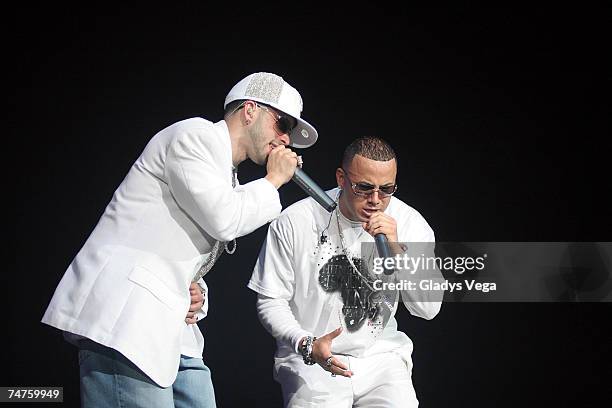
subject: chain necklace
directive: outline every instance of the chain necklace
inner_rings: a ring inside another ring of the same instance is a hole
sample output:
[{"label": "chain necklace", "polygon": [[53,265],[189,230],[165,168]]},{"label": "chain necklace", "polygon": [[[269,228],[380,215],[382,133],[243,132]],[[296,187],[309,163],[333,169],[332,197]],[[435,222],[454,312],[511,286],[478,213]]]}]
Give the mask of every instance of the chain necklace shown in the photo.
[{"label": "chain necklace", "polygon": [[[196,282],[209,272],[223,252],[221,249],[221,241],[216,240],[207,259],[203,265],[199,269],[192,280],[192,282]],[[229,254],[233,254],[237,248],[236,239],[231,240],[232,247],[230,250],[229,246],[230,242],[224,242],[224,248],[225,252]],[[237,178],[237,169],[232,165],[232,188],[236,188]]]},{"label": "chain necklace", "polygon": [[345,242],[343,233],[340,225],[339,214],[339,204],[334,211],[336,212],[336,218],[338,231],[341,243],[342,250],[352,268],[362,280],[365,285],[372,291],[376,291],[373,287],[373,280],[369,277],[363,275],[357,267],[353,264],[352,258],[348,252],[348,248]]},{"label": "chain necklace", "polygon": [[[340,205],[338,205],[334,211],[336,212],[336,218],[339,236],[340,238],[342,250],[352,268],[358,275],[362,280],[362,281],[373,293],[378,292],[373,286],[374,280],[368,276],[364,276],[354,264],[351,257],[348,252],[347,246],[345,242],[340,223],[339,217]],[[393,307],[389,300],[387,295],[383,293],[383,301],[390,310],[393,308]],[[341,193],[341,190],[338,195],[338,199]],[[363,264],[367,264],[364,261]]]}]

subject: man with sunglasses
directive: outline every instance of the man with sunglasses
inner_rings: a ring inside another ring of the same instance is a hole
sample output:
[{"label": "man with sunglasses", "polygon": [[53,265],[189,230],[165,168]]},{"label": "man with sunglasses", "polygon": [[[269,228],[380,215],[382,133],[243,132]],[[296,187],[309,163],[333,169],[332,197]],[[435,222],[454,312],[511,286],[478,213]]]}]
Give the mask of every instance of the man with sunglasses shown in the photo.
[{"label": "man with sunglasses", "polygon": [[[380,233],[387,235],[392,254],[412,253],[433,249],[434,233],[423,217],[414,209],[395,197],[397,168],[395,152],[383,139],[366,136],[354,141],[345,150],[341,166],[335,171],[338,187],[327,193],[339,203],[331,215],[311,198],[304,199],[289,207],[271,224],[248,287],[258,293],[257,308],[260,321],[276,340],[275,379],[281,384],[285,406],[292,407],[318,406],[325,407],[416,407],[418,403],[411,379],[411,362],[412,343],[406,334],[397,330],[397,323],[394,317],[400,297],[411,314],[430,320],[440,311],[442,292],[378,291],[374,282],[378,279],[396,282],[406,276],[405,272],[377,277],[368,271],[367,265],[375,254],[374,236]],[[440,270],[427,271],[427,279],[442,281]]]},{"label": "man with sunglasses", "polygon": [[[281,206],[277,189],[291,179],[298,163],[297,155],[286,146],[306,148],[317,141],[317,131],[301,118],[302,100],[299,93],[279,76],[269,73],[254,73],[239,82],[226,94],[224,119],[215,123],[201,118],[192,118],[175,123],[157,133],[150,141],[117,190],[94,230],[63,276],[42,321],[64,331],[67,339],[79,347],[79,358],[82,406],[170,407],[179,406],[215,407],[215,401],[210,372],[203,362],[203,337],[196,322],[205,316],[208,305],[204,296],[207,287],[202,279],[224,250],[232,254],[235,248],[235,238],[246,235],[278,216]],[[265,177],[240,186],[237,179],[237,166],[247,158],[267,169]]]}]

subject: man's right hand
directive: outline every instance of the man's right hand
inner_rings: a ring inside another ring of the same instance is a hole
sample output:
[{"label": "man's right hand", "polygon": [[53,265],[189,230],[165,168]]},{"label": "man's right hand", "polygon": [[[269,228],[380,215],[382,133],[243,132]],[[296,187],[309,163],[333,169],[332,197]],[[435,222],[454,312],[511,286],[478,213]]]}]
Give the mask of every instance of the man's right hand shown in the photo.
[{"label": "man's right hand", "polygon": [[[343,363],[337,358],[332,356],[331,349],[332,341],[341,334],[342,329],[341,327],[317,339],[313,344],[312,354],[311,355],[314,361],[318,363],[323,369],[337,375],[348,377],[351,377],[353,374],[344,363]],[[327,364],[329,360],[331,364]]]},{"label": "man's right hand", "polygon": [[294,175],[297,164],[297,154],[290,149],[285,147],[283,144],[276,147],[269,153],[267,161],[267,174],[265,178],[274,185],[277,189],[289,181]]}]

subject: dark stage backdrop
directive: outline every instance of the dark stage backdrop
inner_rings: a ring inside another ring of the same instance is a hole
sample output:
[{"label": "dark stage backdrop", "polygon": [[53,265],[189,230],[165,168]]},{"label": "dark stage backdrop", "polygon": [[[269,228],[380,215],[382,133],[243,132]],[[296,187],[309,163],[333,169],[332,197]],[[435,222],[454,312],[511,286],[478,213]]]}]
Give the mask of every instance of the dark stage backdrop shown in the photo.
[{"label": "dark stage backdrop", "polygon": [[[13,264],[3,269],[3,293],[9,312],[5,326],[1,385],[64,386],[66,406],[78,406],[78,370],[75,351],[57,332],[39,321],[64,271],[90,233],[114,191],[151,136],[172,122],[199,115],[214,121],[221,119],[224,96],[233,84],[250,72],[269,71],[281,75],[301,92],[304,102],[303,116],[319,129],[319,143],[303,152],[307,172],[324,187],[331,189],[342,149],[354,138],[372,134],[389,140],[399,155],[398,196],[421,212],[433,228],[438,241],[610,241],[609,166],[610,102],[609,9],[423,9],[378,7],[335,9],[298,6],[283,16],[269,3],[250,4],[256,11],[237,11],[246,6],[235,2],[236,12],[189,5],[157,10],[110,7],[95,9],[28,8],[8,11],[10,47],[4,63],[17,71],[5,78],[10,88],[9,144],[4,152],[4,179],[10,182],[5,198],[6,216],[15,224],[8,246]],[[402,310],[398,313],[399,326],[414,340],[414,382],[422,407],[557,406],[595,406],[610,398],[610,303],[447,303],[433,321],[423,321]],[[236,254],[223,257],[207,278],[210,288],[210,314],[200,325],[206,337],[204,360],[211,366],[219,407],[280,406],[280,389],[272,378],[273,340],[258,323],[254,307],[255,295],[245,287],[267,227],[239,240]],[[246,162],[238,170],[242,183],[263,176],[263,169]],[[306,196],[292,183],[280,189],[286,206]]]}]

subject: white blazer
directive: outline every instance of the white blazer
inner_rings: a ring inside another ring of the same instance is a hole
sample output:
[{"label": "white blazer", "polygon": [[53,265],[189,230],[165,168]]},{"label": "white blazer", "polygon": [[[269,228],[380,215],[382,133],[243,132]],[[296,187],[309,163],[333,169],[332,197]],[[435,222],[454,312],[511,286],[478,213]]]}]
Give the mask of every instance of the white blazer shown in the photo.
[{"label": "white blazer", "polygon": [[196,272],[206,259],[215,240],[229,241],[249,233],[278,216],[281,206],[278,193],[274,186],[263,178],[232,189],[233,172],[229,132],[225,121],[213,123],[201,118],[192,118],[171,125],[153,137],[116,191],[94,230],[64,274],[44,315],[43,322],[62,330],[82,336],[119,351],[162,387],[170,386],[176,378],[181,352],[181,338],[186,324],[184,320],[190,304],[189,286]]}]

